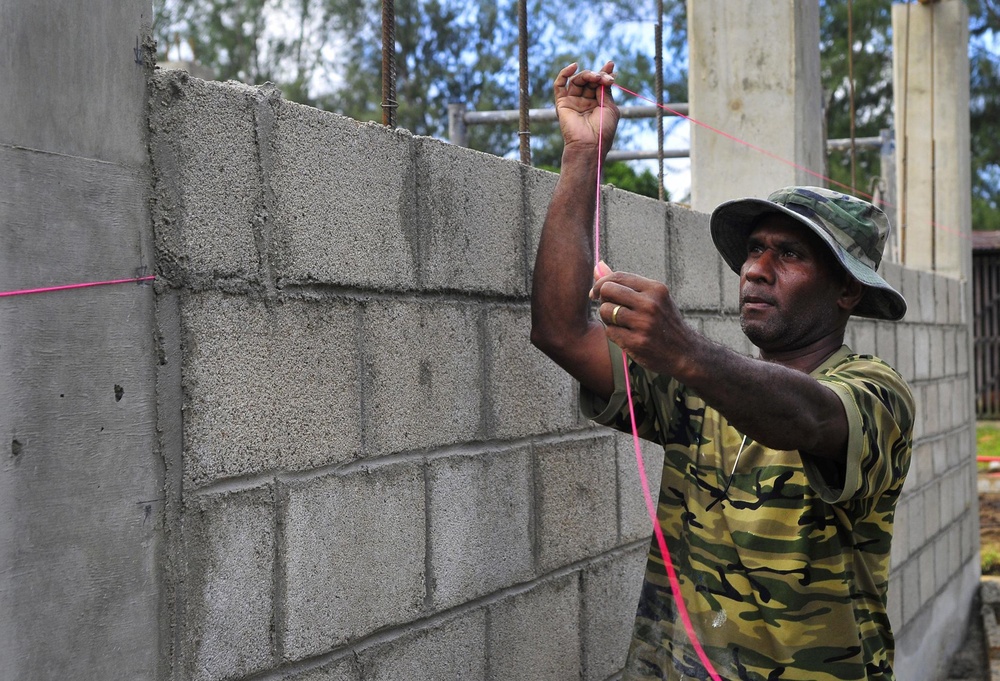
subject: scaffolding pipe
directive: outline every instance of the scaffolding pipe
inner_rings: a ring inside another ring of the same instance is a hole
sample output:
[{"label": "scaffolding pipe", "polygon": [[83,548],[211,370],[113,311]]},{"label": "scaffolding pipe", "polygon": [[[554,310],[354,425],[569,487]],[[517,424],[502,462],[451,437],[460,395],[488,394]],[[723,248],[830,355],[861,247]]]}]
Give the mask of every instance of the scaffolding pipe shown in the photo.
[{"label": "scaffolding pipe", "polygon": [[[518,123],[520,115],[519,110],[500,110],[483,112],[465,111],[463,119],[465,125],[473,125]],[[625,106],[620,108],[621,119],[646,118],[653,118],[659,108],[655,106]],[[555,109],[550,108],[542,109],[529,109],[530,120],[544,122],[554,122],[558,120]],[[682,115],[688,115],[688,105],[684,103],[670,104],[673,110]],[[672,115],[669,111],[666,115]],[[461,104],[456,106],[465,107]]]}]

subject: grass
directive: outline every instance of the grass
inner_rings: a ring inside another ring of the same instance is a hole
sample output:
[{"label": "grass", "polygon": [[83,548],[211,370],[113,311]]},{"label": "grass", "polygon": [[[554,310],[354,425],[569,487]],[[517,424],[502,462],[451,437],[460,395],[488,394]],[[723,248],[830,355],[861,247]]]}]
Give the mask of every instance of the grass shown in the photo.
[{"label": "grass", "polygon": [[[1000,457],[1000,421],[978,421],[976,426],[977,446],[976,456],[993,456]],[[989,464],[985,463],[978,463],[979,470],[987,470]]]},{"label": "grass", "polygon": [[[1000,456],[1000,421],[978,421],[976,426],[977,446],[976,456]],[[993,542],[981,544],[980,550],[982,575],[1000,575],[1000,544]],[[985,471],[989,469],[989,463],[977,463],[978,470]]]},{"label": "grass", "polygon": [[1000,546],[993,544],[981,546],[981,570],[983,575],[1000,575]]}]

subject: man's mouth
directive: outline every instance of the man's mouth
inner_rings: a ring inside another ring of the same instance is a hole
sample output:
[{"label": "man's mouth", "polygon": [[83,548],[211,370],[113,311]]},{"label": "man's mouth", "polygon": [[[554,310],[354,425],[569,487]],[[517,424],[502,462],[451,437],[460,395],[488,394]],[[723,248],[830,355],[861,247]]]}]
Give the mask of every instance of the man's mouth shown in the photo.
[{"label": "man's mouth", "polygon": [[775,301],[769,297],[749,294],[742,296],[740,304],[741,309],[758,310],[774,307],[775,305]]}]

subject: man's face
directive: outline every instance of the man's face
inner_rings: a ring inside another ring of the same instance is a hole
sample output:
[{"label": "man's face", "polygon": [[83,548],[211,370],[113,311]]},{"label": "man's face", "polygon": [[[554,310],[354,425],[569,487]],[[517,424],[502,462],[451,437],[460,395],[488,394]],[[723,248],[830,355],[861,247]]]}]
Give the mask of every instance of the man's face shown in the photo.
[{"label": "man's face", "polygon": [[750,234],[746,259],[741,269],[740,282],[740,313],[742,329],[752,343],[763,351],[773,353],[804,348],[837,330],[842,322],[838,300],[844,291],[847,276],[817,235],[788,216],[773,213],[764,217]]}]

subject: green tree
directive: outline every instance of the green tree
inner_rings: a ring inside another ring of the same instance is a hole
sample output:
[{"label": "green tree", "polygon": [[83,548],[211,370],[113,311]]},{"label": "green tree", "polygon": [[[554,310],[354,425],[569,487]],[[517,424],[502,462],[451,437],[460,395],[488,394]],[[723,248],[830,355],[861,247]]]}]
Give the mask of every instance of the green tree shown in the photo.
[{"label": "green tree", "polygon": [[[638,172],[627,163],[618,161],[607,164],[604,169],[604,180],[618,188],[656,199],[658,195],[658,179],[648,168]],[[669,200],[669,195],[665,190],[665,200]]]},{"label": "green tree", "polygon": [[[154,0],[155,30],[164,56],[171,47],[183,45],[222,79],[234,78],[250,83],[276,81],[288,98],[365,120],[381,120],[381,0]],[[396,0],[397,124],[419,135],[446,136],[448,103],[464,102],[471,111],[518,108],[518,67],[516,0]],[[652,94],[654,79],[652,40],[637,40],[639,24],[649,33],[656,18],[651,7],[624,0],[529,0],[529,88],[532,108],[551,106],[551,82],[558,67],[575,60],[588,67],[614,57],[624,81],[639,93]],[[892,126],[891,5],[883,0],[853,0],[850,23],[845,1],[821,0],[821,75],[826,96],[827,137],[850,136],[850,81],[848,77],[848,27],[853,34],[854,108],[855,136],[870,137]],[[971,108],[973,211],[975,228],[1000,228],[1000,64],[993,41],[1000,28],[998,0],[968,0],[970,11]],[[666,101],[687,101],[686,21],[684,0],[665,0],[664,67]],[[517,153],[517,125],[475,127],[470,130],[470,147],[502,155]],[[558,165],[560,144],[556,126],[532,125],[532,147],[535,164]],[[872,180],[881,173],[878,150],[859,150],[856,158],[858,191],[869,191]],[[829,156],[828,174],[840,183],[851,184],[850,155],[837,151]],[[619,132],[620,149],[655,123],[628,121]],[[323,73],[334,86],[319,90],[314,83]],[[619,103],[630,103],[617,92]]]}]

